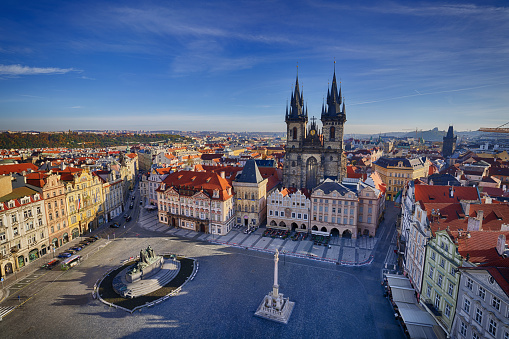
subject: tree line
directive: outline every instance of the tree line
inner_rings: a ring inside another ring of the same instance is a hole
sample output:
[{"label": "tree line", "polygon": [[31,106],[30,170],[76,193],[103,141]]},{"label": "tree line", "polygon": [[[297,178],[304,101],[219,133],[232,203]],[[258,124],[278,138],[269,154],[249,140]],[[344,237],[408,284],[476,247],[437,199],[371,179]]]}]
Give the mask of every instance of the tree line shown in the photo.
[{"label": "tree line", "polygon": [[46,133],[46,132],[34,134],[16,132],[14,133],[10,132],[0,133],[0,149],[41,148],[54,148],[58,147],[77,148],[91,148],[98,147],[119,146],[131,144],[143,143],[147,144],[153,142],[182,142],[191,141],[191,139],[178,135],[166,134],[107,134],[85,133],[70,132],[63,133]]}]

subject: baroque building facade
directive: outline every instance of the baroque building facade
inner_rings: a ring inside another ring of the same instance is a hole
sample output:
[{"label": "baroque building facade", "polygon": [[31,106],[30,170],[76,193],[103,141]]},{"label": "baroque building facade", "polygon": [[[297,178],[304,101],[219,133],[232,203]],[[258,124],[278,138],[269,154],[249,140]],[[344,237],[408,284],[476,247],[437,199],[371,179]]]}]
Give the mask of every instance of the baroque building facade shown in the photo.
[{"label": "baroque building facade", "polygon": [[308,127],[308,111],[304,104],[303,94],[299,88],[298,75],[295,84],[295,88],[292,94],[290,106],[286,110],[285,121],[287,125],[287,137],[283,183],[284,187],[313,189],[322,181],[328,178],[334,180],[341,181],[346,175],[346,158],[343,152],[343,127],[346,120],[345,104],[342,97],[341,88],[338,89],[334,70],[332,85],[327,94],[326,104],[322,105],[321,120],[323,128],[319,130],[315,117],[311,118],[311,123]]}]

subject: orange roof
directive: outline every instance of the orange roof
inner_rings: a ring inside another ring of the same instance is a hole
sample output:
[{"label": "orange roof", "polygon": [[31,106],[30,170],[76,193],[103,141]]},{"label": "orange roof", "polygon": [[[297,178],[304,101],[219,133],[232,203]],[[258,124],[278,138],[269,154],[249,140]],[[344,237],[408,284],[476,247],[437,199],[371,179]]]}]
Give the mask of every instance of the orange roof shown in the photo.
[{"label": "orange roof", "polygon": [[469,187],[457,186],[453,187],[454,193],[452,197],[450,195],[450,186],[446,186],[424,185],[419,184],[415,186],[415,201],[419,201],[425,203],[457,203],[463,200],[475,200],[479,201],[479,195],[476,187]]},{"label": "orange roof", "polygon": [[500,234],[504,234],[509,239],[509,231],[501,232],[473,231],[469,232],[470,238],[466,235],[466,232],[462,232],[462,236],[459,236],[459,232],[455,231],[451,231],[450,234],[453,240],[458,239],[458,251],[465,259],[468,253],[469,256],[469,261],[473,263],[481,263],[485,264],[490,262],[494,262],[503,258],[497,253],[496,248],[498,237]]},{"label": "orange roof", "polygon": [[13,173],[17,173],[28,172],[29,170],[36,171],[38,170],[38,167],[31,163],[21,163],[19,164],[12,164],[0,165],[0,175],[7,175]]},{"label": "orange roof", "polygon": [[133,153],[127,153],[126,156],[132,159],[137,157],[137,154]]},{"label": "orange roof", "polygon": [[206,191],[212,198],[214,189],[219,191],[219,200],[226,200],[233,196],[229,195],[227,189],[232,187],[227,180],[216,173],[187,171],[181,171],[169,174],[163,181],[167,189],[173,186],[177,190],[181,189],[186,190],[198,191],[201,190]]}]

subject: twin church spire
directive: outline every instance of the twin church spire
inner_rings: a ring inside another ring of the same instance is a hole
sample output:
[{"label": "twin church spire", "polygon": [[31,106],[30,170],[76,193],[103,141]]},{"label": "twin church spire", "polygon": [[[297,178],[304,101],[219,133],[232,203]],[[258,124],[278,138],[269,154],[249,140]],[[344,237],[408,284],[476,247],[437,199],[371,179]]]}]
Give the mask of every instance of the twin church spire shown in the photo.
[{"label": "twin church spire", "polygon": [[[346,117],[345,102],[342,96],[341,83],[338,90],[338,86],[335,71],[335,62],[334,65],[334,69],[332,85],[329,89],[328,87],[326,104],[322,103],[321,118],[324,119],[335,119],[340,118],[340,120],[346,121]],[[305,121],[307,124],[308,114],[307,106],[304,107],[303,91],[299,87],[298,71],[297,73],[295,87],[291,96],[290,107],[287,102],[285,121]]]}]

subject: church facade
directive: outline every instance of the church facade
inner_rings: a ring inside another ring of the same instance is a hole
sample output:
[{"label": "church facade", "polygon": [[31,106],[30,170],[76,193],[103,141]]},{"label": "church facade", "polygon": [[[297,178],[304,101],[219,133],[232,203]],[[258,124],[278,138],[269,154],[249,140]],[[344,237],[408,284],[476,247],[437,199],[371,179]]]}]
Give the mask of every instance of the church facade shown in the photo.
[{"label": "church facade", "polygon": [[326,104],[322,105],[321,119],[322,129],[317,126],[316,118],[310,118],[311,122],[308,126],[308,111],[304,104],[303,94],[300,90],[297,76],[294,90],[292,93],[290,107],[287,106],[285,120],[287,127],[287,138],[285,160],[283,172],[283,186],[287,187],[312,189],[327,178],[340,181],[346,177],[346,158],[343,152],[343,128],[346,121],[345,103],[342,97],[341,90],[337,85],[335,71],[334,72],[332,84],[328,90]]}]

